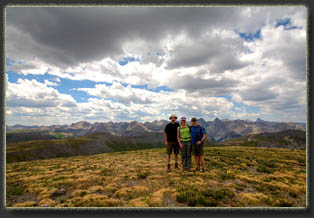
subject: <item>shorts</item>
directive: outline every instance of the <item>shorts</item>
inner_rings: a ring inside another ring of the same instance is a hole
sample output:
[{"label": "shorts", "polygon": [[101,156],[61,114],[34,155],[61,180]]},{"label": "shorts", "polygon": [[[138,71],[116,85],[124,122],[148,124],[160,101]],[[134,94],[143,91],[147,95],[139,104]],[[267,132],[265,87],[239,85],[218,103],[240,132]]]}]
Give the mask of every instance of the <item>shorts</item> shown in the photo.
[{"label": "shorts", "polygon": [[168,142],[167,150],[167,154],[170,155],[172,154],[172,149],[174,152],[174,154],[179,154],[179,146],[178,142]]},{"label": "shorts", "polygon": [[192,147],[192,154],[195,156],[203,156],[204,152],[204,148],[203,150],[204,145],[202,144],[198,145],[200,144],[193,144]]}]

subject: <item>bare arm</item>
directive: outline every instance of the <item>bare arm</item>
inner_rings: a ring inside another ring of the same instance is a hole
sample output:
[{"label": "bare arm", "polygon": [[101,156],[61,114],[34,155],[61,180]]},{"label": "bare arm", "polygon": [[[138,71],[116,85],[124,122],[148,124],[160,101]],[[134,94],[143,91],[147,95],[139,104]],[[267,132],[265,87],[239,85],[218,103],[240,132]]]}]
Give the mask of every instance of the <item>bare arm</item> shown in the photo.
[{"label": "bare arm", "polygon": [[206,135],[205,130],[201,140],[196,142],[198,143],[196,144],[200,144],[205,141]]},{"label": "bare arm", "polygon": [[203,134],[203,136],[201,140],[202,141],[204,141],[206,137],[206,134]]},{"label": "bare arm", "polygon": [[165,144],[166,145],[168,145],[167,139],[167,135],[164,131]]},{"label": "bare arm", "polygon": [[179,145],[181,144],[180,137],[180,131],[178,127],[177,130],[177,137]]}]

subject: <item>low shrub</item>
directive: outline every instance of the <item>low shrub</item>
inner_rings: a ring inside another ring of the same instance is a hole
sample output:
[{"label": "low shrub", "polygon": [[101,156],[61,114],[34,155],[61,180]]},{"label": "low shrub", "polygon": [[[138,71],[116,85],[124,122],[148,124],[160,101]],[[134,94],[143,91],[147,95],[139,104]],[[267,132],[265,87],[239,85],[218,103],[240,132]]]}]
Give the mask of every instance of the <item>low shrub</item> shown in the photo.
[{"label": "low shrub", "polygon": [[297,196],[297,194],[295,192],[291,191],[290,190],[289,194],[291,197],[296,198]]},{"label": "low shrub", "polygon": [[190,206],[205,206],[203,207],[217,206],[220,200],[221,201],[226,201],[234,197],[235,195],[233,191],[228,189],[213,190],[209,189],[205,190],[199,190],[195,188],[190,188],[192,189],[178,189],[179,193],[176,197],[176,201],[180,203],[186,203]]},{"label": "low shrub", "polygon": [[259,165],[257,169],[255,170],[258,172],[270,173],[274,172],[274,170],[263,165]]},{"label": "low shrub", "polygon": [[22,186],[16,185],[18,186],[11,186],[7,187],[6,192],[7,195],[21,195],[24,191],[26,189]]},{"label": "low shrub", "polygon": [[150,173],[151,172],[141,172],[137,174],[138,179],[143,179],[147,178],[148,175],[149,177]]},{"label": "low shrub", "polygon": [[105,168],[101,170],[101,175],[105,176],[109,176],[112,175],[112,170]]}]

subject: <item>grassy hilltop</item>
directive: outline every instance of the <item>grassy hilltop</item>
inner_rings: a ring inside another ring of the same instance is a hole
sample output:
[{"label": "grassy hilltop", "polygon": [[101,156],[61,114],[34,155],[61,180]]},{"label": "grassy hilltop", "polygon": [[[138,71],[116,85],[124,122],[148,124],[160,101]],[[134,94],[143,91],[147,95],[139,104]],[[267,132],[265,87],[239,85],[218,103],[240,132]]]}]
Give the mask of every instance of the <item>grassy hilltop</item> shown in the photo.
[{"label": "grassy hilltop", "polygon": [[165,148],[158,148],[143,150],[108,153],[83,156],[67,157],[11,163],[6,164],[6,207],[13,207],[218,207],[306,207],[306,150],[299,150],[245,147],[205,147],[205,156],[206,172],[182,172],[180,161],[179,164],[180,170],[175,170],[172,163],[172,169],[170,173],[166,172]]},{"label": "grassy hilltop", "polygon": [[42,140],[34,140],[10,143],[6,144],[6,159],[7,163],[45,159],[60,157],[65,157],[96,154],[107,152],[138,150],[149,148],[164,147],[162,139],[163,135],[158,133],[153,133],[140,136],[130,136],[126,137],[111,135],[107,133],[94,133],[83,136],[74,138],[69,138]]}]

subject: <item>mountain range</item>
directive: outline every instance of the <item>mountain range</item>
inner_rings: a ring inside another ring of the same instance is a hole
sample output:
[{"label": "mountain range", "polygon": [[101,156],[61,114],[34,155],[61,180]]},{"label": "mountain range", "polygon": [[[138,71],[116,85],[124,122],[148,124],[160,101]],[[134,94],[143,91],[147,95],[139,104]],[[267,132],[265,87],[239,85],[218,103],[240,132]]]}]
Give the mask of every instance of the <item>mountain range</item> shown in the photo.
[{"label": "mountain range", "polygon": [[284,130],[279,132],[271,133],[267,133],[251,134],[237,138],[231,139],[221,143],[217,143],[217,145],[226,146],[243,146],[258,147],[275,148],[298,149],[303,149],[303,151],[306,147],[306,132],[302,130],[297,130],[287,129],[289,130]]},{"label": "mountain range", "polygon": [[[136,121],[128,122],[96,122],[92,124],[86,121],[82,121],[68,125],[35,126],[23,126],[21,125],[7,126],[7,143],[22,141],[21,137],[17,137],[17,135],[22,134],[30,135],[30,132],[41,132],[41,134],[37,134],[33,133],[32,140],[43,139],[43,135],[57,138],[78,137],[94,133],[107,133],[116,136],[140,136],[144,135],[149,136],[149,134],[160,135],[156,133],[163,133],[165,126],[170,121],[163,120],[141,123]],[[205,128],[208,140],[215,142],[222,142],[229,139],[236,138],[251,134],[268,133],[274,133],[290,129],[306,131],[306,123],[280,122],[273,122],[265,121],[259,118],[255,121],[245,120],[223,120],[216,118],[212,121],[206,121],[201,117],[197,122]]]}]

